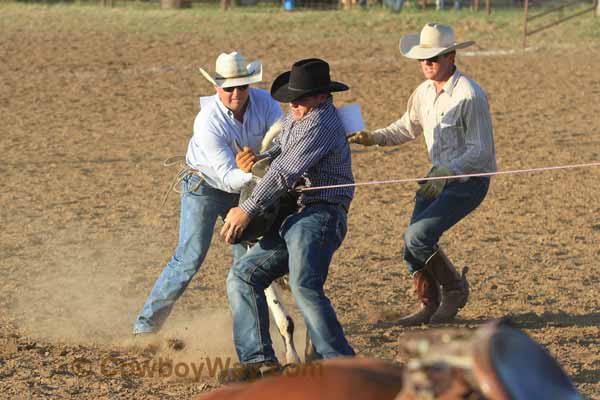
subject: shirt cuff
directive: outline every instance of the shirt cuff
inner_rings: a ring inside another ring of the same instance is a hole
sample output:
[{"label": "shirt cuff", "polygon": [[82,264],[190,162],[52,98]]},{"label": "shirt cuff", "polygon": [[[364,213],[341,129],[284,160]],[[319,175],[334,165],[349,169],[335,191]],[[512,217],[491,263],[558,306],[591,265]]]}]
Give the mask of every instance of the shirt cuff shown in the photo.
[{"label": "shirt cuff", "polygon": [[374,141],[375,141],[376,145],[383,146],[385,146],[385,138],[383,134],[377,131],[373,131],[372,133]]},{"label": "shirt cuff", "polygon": [[259,213],[260,209],[260,208],[256,202],[250,197],[240,205],[240,208],[245,212],[252,218],[257,214]]}]

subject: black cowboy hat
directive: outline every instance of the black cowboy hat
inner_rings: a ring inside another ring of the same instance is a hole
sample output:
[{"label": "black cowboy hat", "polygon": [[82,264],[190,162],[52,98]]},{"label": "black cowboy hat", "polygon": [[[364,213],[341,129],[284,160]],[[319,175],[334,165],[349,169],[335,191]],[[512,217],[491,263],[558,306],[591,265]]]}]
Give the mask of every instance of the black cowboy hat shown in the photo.
[{"label": "black cowboy hat", "polygon": [[274,99],[281,102],[291,102],[307,95],[313,95],[321,93],[326,93],[344,91],[350,89],[347,85],[335,81],[331,81],[329,64],[321,59],[312,58],[298,61],[293,64],[291,71],[284,72],[275,79],[271,87],[271,94]]}]

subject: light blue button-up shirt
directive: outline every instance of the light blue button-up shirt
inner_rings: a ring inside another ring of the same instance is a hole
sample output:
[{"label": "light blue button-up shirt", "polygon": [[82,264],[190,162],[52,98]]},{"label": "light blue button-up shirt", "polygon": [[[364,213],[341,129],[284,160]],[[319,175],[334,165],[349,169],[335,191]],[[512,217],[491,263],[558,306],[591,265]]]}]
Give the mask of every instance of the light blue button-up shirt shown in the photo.
[{"label": "light blue button-up shirt", "polygon": [[243,118],[243,123],[236,120],[233,114],[220,100],[217,94],[201,98],[201,109],[194,121],[193,135],[188,145],[186,161],[189,166],[200,171],[202,175],[210,186],[231,193],[239,193],[242,187],[251,180],[252,176],[236,167],[234,139],[243,147],[248,146],[257,154],[263,137],[269,127],[283,116],[279,103],[272,99],[267,91],[255,88],[250,88],[248,105]]}]

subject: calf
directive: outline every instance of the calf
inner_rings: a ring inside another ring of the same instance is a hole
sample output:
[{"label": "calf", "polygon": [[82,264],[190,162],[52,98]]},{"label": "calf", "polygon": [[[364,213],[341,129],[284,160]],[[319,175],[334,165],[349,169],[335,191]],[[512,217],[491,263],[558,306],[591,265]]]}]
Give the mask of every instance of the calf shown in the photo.
[{"label": "calf", "polygon": [[[291,316],[281,301],[281,291],[282,287],[278,281],[274,281],[265,291],[266,300],[284,344],[285,356],[287,364],[299,364],[301,361],[295,347],[293,337],[295,325]],[[279,203],[265,210],[261,215],[256,216],[244,233],[241,239],[246,242],[249,248],[251,244],[265,234],[270,225],[276,221],[280,210]],[[271,159],[263,159],[254,164],[252,170],[253,180],[243,188],[240,194],[240,204],[248,198],[252,192],[258,181],[268,171]],[[271,146],[272,142],[281,131],[281,125],[278,121],[266,132],[261,144],[260,153],[264,152]],[[236,142],[234,142],[237,152],[243,151],[241,146]]]}]

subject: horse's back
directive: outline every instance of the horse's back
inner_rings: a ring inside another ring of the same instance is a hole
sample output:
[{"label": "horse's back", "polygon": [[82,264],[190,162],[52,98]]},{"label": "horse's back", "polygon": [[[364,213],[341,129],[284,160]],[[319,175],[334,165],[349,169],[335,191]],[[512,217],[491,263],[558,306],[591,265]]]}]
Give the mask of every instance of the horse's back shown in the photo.
[{"label": "horse's back", "polygon": [[281,400],[318,399],[339,400],[351,398],[364,399],[393,400],[402,388],[403,368],[381,361],[358,357],[348,357],[329,360],[318,363],[307,364],[294,368],[289,368],[280,376],[267,378],[248,384],[241,384],[223,387],[201,396],[197,400]]}]

